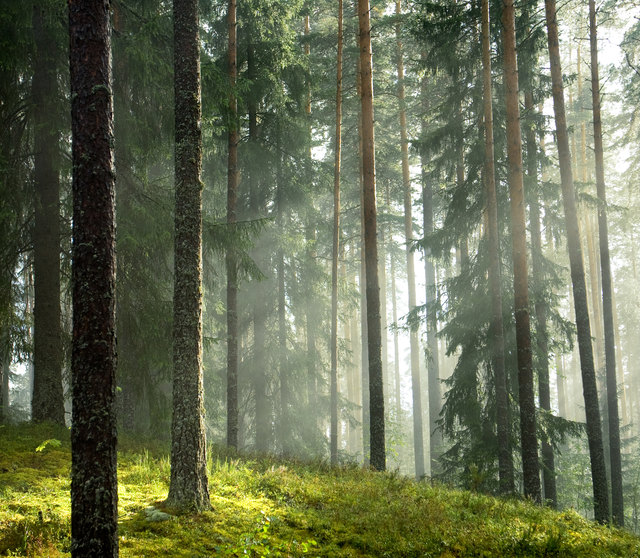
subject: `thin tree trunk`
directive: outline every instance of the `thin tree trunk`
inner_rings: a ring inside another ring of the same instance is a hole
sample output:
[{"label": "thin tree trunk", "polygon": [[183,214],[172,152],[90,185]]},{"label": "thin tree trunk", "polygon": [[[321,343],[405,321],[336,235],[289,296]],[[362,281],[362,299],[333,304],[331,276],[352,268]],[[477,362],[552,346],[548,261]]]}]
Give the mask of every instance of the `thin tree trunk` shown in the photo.
[{"label": "thin tree trunk", "polygon": [[72,376],[73,413],[71,437],[72,455],[71,478],[71,553],[74,558],[90,556],[118,557],[116,390],[115,285],[115,183],[113,161],[113,111],[111,81],[111,37],[109,3],[102,0],[69,3],[70,68],[73,179],[73,234],[72,287],[73,309]]},{"label": "thin tree trunk", "polygon": [[[532,121],[530,119],[526,126],[527,158],[527,174],[529,179],[530,195],[530,219],[532,254],[532,269],[536,322],[538,357],[538,382],[540,407],[547,412],[551,412],[551,404],[549,370],[549,361],[547,321],[547,307],[544,295],[544,279],[540,214],[540,207],[538,193],[536,137]],[[544,499],[555,509],[557,505],[556,475],[553,449],[548,439],[544,438],[541,442]],[[527,90],[525,94],[525,111],[532,116],[535,111],[531,89],[533,84],[528,84]]]},{"label": "thin tree trunk", "polygon": [[600,202],[598,209],[598,217],[602,282],[602,304],[603,308],[607,396],[612,493],[612,515],[613,523],[618,526],[624,526],[624,516],[622,474],[617,388],[612,295],[613,291],[608,239],[608,223],[606,205],[606,193],[604,173],[602,130],[600,103],[600,89],[598,59],[596,14],[595,1],[589,0],[592,104],[593,113],[597,195]]},{"label": "thin tree trunk", "polygon": [[512,246],[514,273],[514,284],[516,335],[520,415],[521,445],[525,496],[539,502],[541,498],[540,479],[538,465],[538,451],[530,327],[528,287],[527,252],[522,161],[522,152],[518,92],[518,74],[516,57],[515,12],[513,0],[503,0],[502,22],[503,26],[504,58],[504,72],[506,103],[508,174],[511,208]]},{"label": "thin tree trunk", "polygon": [[489,0],[482,0],[483,85],[485,145],[485,160],[484,177],[487,218],[487,236],[489,255],[488,277],[492,308],[491,330],[492,348],[492,362],[495,382],[497,418],[499,480],[500,493],[509,494],[514,492],[514,472],[510,436],[509,403],[505,370],[503,314],[501,289],[500,254],[500,242],[498,229],[497,196],[495,180],[493,126],[490,32]]},{"label": "thin tree trunk", "polygon": [[584,271],[581,249],[570,153],[565,111],[559,47],[556,4],[555,0],[545,0],[545,6],[555,119],[563,198],[574,299],[578,340],[582,373],[583,387],[594,496],[594,513],[596,521],[603,523],[608,522],[608,494],[599,406],[591,340]]},{"label": "thin tree trunk", "polygon": [[336,88],[336,110],[334,160],[334,208],[333,231],[332,266],[331,323],[331,338],[330,342],[331,354],[330,403],[331,407],[330,426],[330,454],[332,466],[337,464],[338,450],[338,398],[337,349],[338,307],[338,258],[340,250],[340,189],[342,114],[342,64],[343,42],[343,0],[338,0],[338,28],[337,51]]},{"label": "thin tree trunk", "polygon": [[[227,282],[227,446],[238,449],[238,429],[239,425],[238,412],[238,312],[237,301],[238,287],[237,264],[233,246],[227,248],[226,258]],[[229,107],[230,117],[228,135],[227,223],[233,231],[237,221],[238,171],[237,166],[238,162],[237,155],[238,141],[237,100],[235,92],[237,75],[236,14],[236,0],[228,0],[228,73],[230,85]]]},{"label": "thin tree trunk", "polygon": [[370,463],[373,468],[380,471],[385,470],[386,463],[385,450],[385,421],[382,376],[380,317],[380,308],[378,278],[376,203],[375,194],[375,150],[373,104],[373,86],[370,11],[369,0],[358,0],[359,40],[361,67],[362,91],[361,99],[363,148],[362,152],[363,182],[363,194],[366,278],[367,334],[369,370],[370,416]]},{"label": "thin tree trunk", "polygon": [[61,320],[60,301],[60,228],[59,201],[60,135],[56,112],[57,94],[57,74],[56,59],[57,44],[55,33],[51,26],[53,15],[50,10],[41,5],[33,6],[33,23],[36,51],[32,91],[34,115],[34,172],[35,194],[35,222],[33,235],[34,249],[34,291],[35,295],[34,318],[34,350],[33,354],[34,374],[32,405],[32,419],[37,422],[46,421],[64,424],[65,418],[62,382]]},{"label": "thin tree trunk", "polygon": [[[398,87],[401,161],[403,184],[404,226],[406,248],[408,299],[409,313],[415,309],[416,300],[414,256],[412,249],[413,230],[411,184],[409,164],[404,77],[403,50],[402,45],[400,24],[395,25]],[[412,387],[413,441],[414,449],[414,464],[416,478],[421,479],[425,474],[424,442],[422,416],[422,409],[418,336],[417,327],[410,326],[410,360]],[[395,7],[395,13],[398,18],[401,14],[401,0],[396,0]]]},{"label": "thin tree trunk", "polygon": [[559,416],[566,419],[568,418],[567,413],[567,393],[566,379],[564,373],[563,359],[562,355],[556,352],[555,356],[556,376],[558,399]]}]

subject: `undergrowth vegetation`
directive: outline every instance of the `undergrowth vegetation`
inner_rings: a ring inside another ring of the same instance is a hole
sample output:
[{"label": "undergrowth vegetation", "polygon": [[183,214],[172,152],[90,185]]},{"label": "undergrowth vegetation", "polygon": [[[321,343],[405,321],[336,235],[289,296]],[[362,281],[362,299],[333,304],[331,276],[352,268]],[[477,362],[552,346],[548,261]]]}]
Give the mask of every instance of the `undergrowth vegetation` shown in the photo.
[{"label": "undergrowth vegetation", "polygon": [[[558,513],[516,500],[502,500],[475,493],[452,490],[439,485],[421,483],[393,474],[378,474],[353,466],[334,470],[321,463],[303,463],[263,457],[236,457],[212,447],[209,465],[212,511],[194,515],[177,515],[162,505],[168,490],[170,469],[165,447],[123,439],[119,450],[119,521],[120,555],[124,557],[290,556],[489,557],[517,556],[546,557],[640,557],[640,539],[626,532],[595,525],[572,511]],[[46,425],[0,426],[0,556],[69,556],[70,547],[70,445],[68,431]]]}]

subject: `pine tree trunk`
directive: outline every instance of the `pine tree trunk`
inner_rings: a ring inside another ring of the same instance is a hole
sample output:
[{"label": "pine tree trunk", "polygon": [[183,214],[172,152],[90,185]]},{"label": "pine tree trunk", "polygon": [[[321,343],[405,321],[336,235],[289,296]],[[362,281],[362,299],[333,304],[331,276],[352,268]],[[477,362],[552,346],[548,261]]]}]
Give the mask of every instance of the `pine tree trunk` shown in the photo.
[{"label": "pine tree trunk", "polygon": [[493,126],[491,62],[490,39],[490,17],[488,0],[482,0],[483,81],[485,148],[484,182],[485,186],[487,220],[487,238],[489,255],[488,278],[492,309],[491,329],[492,349],[492,363],[495,381],[497,420],[499,484],[501,494],[509,494],[514,492],[514,471],[510,435],[510,424],[509,402],[505,369],[504,348],[503,315],[501,290],[500,243],[498,228],[497,197],[495,180]]},{"label": "pine tree trunk", "polygon": [[592,104],[593,113],[597,195],[600,202],[598,213],[601,270],[602,274],[602,304],[603,308],[607,396],[612,493],[612,518],[615,525],[624,526],[623,490],[618,405],[612,295],[613,291],[608,240],[608,223],[606,205],[606,193],[604,173],[602,130],[600,103],[600,89],[598,59],[596,13],[595,0],[589,0]]},{"label": "pine tree trunk", "polygon": [[504,58],[504,72],[506,103],[508,175],[511,211],[512,247],[514,274],[514,283],[516,335],[520,415],[521,445],[525,496],[539,502],[541,498],[541,493],[538,463],[538,447],[536,427],[536,411],[534,391],[528,289],[527,253],[522,158],[522,152],[518,92],[518,73],[516,57],[515,13],[513,0],[503,0],[502,22],[503,26]]},{"label": "pine tree trunk", "polygon": [[[538,382],[540,407],[547,412],[551,412],[550,384],[549,374],[547,316],[547,306],[545,301],[540,209],[538,193],[537,166],[537,152],[535,132],[532,121],[528,120],[526,126],[527,158],[527,173],[529,180],[528,184],[531,189],[529,196],[531,240],[532,248],[532,270],[534,294],[534,306],[536,317],[537,344],[538,352]],[[554,452],[549,440],[545,438],[541,442],[542,465],[544,498],[553,508],[557,508],[557,496]],[[535,114],[531,83],[527,83],[525,98],[525,110],[530,116]]]},{"label": "pine tree trunk", "polygon": [[362,94],[361,99],[363,148],[362,153],[365,248],[367,321],[367,335],[369,370],[370,418],[370,463],[373,468],[380,471],[385,470],[386,459],[385,454],[385,420],[382,375],[379,289],[378,282],[377,233],[375,187],[375,154],[373,99],[373,85],[371,39],[370,8],[368,0],[358,0],[359,40],[362,82]]},{"label": "pine tree trunk", "polygon": [[57,94],[57,71],[56,60],[57,43],[51,24],[53,15],[47,7],[33,5],[33,23],[36,51],[32,91],[34,115],[34,169],[35,197],[35,222],[33,235],[34,249],[35,302],[34,311],[34,376],[32,406],[32,417],[35,422],[48,421],[65,424],[62,382],[61,322],[60,301],[60,228],[59,201],[60,135],[56,112]]},{"label": "pine tree trunk", "polygon": [[332,466],[337,464],[338,450],[338,387],[337,364],[338,292],[338,259],[340,251],[340,190],[342,115],[342,64],[343,42],[343,0],[338,0],[338,27],[337,50],[336,89],[336,109],[334,159],[334,207],[332,256],[331,329],[330,351],[331,355],[330,400],[330,457]]},{"label": "pine tree trunk", "polygon": [[69,4],[70,63],[73,176],[73,244],[72,285],[73,309],[72,376],[73,409],[71,439],[72,449],[71,488],[71,552],[73,557],[99,556],[118,557],[117,514],[117,445],[115,400],[116,382],[115,296],[115,185],[113,165],[113,111],[111,87],[111,43],[109,3],[101,0]]},{"label": "pine tree trunk", "polygon": [[[226,258],[227,280],[227,430],[227,446],[238,449],[239,412],[238,407],[238,307],[237,303],[238,285],[237,264],[233,246],[227,248]],[[230,85],[229,107],[230,117],[228,137],[227,223],[233,231],[237,220],[238,174],[238,166],[237,152],[239,140],[237,114],[237,100],[235,92],[237,75],[236,14],[236,0],[228,0],[228,73]]]},{"label": "pine tree trunk", "polygon": [[554,109],[556,124],[556,134],[561,175],[562,190],[573,291],[585,406],[594,498],[594,513],[596,521],[603,523],[608,522],[608,494],[602,437],[601,423],[591,340],[584,271],[580,241],[567,128],[565,110],[559,47],[556,4],[555,0],[545,0],[545,6]]},{"label": "pine tree trunk", "polygon": [[[398,87],[401,161],[403,184],[404,226],[406,249],[408,294],[408,306],[409,312],[413,311],[416,305],[416,298],[414,256],[411,246],[413,239],[412,201],[411,190],[411,182],[409,165],[405,97],[403,54],[400,25],[396,24],[395,32],[396,36],[396,47]],[[424,441],[422,418],[422,398],[420,380],[419,348],[417,327],[411,326],[410,331],[410,358],[412,393],[413,436],[415,476],[419,479],[423,478],[425,474]],[[398,18],[401,14],[401,0],[396,0],[395,7],[395,13]]]},{"label": "pine tree trunk", "polygon": [[171,466],[171,478],[167,504],[180,509],[203,510],[210,508],[206,462],[206,448],[202,362],[202,191],[201,170],[202,150],[200,125],[201,111],[198,18],[197,0],[174,0],[175,145],[175,179],[176,183],[173,354],[174,367]]}]

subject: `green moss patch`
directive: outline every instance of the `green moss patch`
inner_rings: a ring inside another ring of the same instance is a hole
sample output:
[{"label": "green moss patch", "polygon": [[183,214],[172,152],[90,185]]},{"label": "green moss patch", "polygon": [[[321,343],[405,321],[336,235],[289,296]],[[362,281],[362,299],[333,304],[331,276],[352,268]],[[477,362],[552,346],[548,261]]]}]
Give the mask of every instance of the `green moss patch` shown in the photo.
[{"label": "green moss patch", "polygon": [[[127,557],[292,556],[489,557],[522,556],[539,557],[640,557],[640,539],[623,531],[595,525],[572,511],[559,513],[517,500],[504,500],[415,481],[397,475],[375,473],[355,467],[331,469],[324,465],[234,456],[212,449],[209,462],[212,511],[194,515],[180,515],[162,505],[168,491],[170,468],[166,447],[124,439],[119,457],[120,556]],[[68,430],[45,425],[0,427],[0,556],[68,556],[70,548],[70,447]]]}]

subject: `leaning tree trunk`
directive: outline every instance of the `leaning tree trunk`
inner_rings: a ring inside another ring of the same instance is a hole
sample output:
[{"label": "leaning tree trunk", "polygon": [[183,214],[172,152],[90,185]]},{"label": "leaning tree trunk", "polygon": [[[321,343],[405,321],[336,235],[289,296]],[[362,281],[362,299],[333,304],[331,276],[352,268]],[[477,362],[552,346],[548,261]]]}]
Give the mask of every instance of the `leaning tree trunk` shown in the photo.
[{"label": "leaning tree trunk", "polygon": [[385,423],[382,375],[380,317],[380,308],[378,280],[377,234],[375,187],[375,150],[373,104],[373,86],[370,11],[369,0],[358,0],[359,40],[362,87],[361,105],[362,117],[362,141],[363,194],[366,279],[367,333],[369,370],[370,438],[370,463],[373,468],[380,471],[384,470],[386,465],[385,448]]},{"label": "leaning tree trunk", "polygon": [[503,0],[503,11],[502,15],[504,52],[504,74],[506,101],[508,176],[510,196],[512,237],[512,248],[514,272],[514,305],[516,329],[521,441],[524,489],[525,496],[537,501],[541,501],[541,493],[538,463],[538,451],[530,327],[528,288],[527,253],[522,162],[522,151],[518,91],[518,73],[516,57],[515,12],[513,0]]},{"label": "leaning tree trunk", "polygon": [[498,449],[499,479],[500,494],[514,493],[514,473],[510,434],[509,403],[505,369],[503,319],[501,288],[500,253],[494,159],[493,122],[492,99],[489,0],[482,0],[483,83],[484,122],[485,138],[485,160],[484,177],[487,218],[487,239],[489,256],[488,277],[492,308],[491,329],[492,361],[496,394]]},{"label": "leaning tree trunk", "polygon": [[608,224],[606,206],[606,194],[604,172],[602,129],[600,102],[600,90],[598,60],[596,14],[595,0],[589,0],[592,104],[594,125],[594,150],[595,154],[597,195],[600,202],[598,209],[598,216],[602,285],[606,374],[608,419],[612,494],[612,516],[614,524],[624,526],[624,514],[620,439],[617,388],[612,294],[613,290],[608,240]]},{"label": "leaning tree trunk", "polygon": [[206,449],[202,360],[202,196],[201,163],[202,159],[199,44],[197,0],[174,0],[174,69],[175,91],[175,231],[173,357],[174,372],[173,383],[173,411],[170,485],[167,504],[180,509],[202,510],[210,508],[206,462]]},{"label": "leaning tree trunk", "polygon": [[59,201],[60,135],[56,112],[57,94],[56,37],[51,25],[53,15],[50,10],[41,5],[33,6],[33,23],[36,51],[32,90],[34,115],[34,171],[35,193],[34,260],[34,291],[35,295],[34,318],[34,375],[32,405],[32,417],[34,421],[50,421],[60,424],[65,423],[62,377],[60,290],[60,228]]},{"label": "leaning tree trunk", "polygon": [[[414,256],[412,248],[413,232],[411,185],[408,150],[403,54],[400,25],[396,24],[395,32],[396,36],[396,45],[398,88],[401,160],[403,182],[404,224],[406,247],[408,293],[408,306],[410,313],[416,306],[416,297]],[[422,394],[420,381],[419,345],[417,327],[410,325],[410,359],[412,394],[413,433],[415,474],[418,479],[424,478],[425,473],[424,444],[422,414]],[[401,14],[401,0],[396,0],[395,13],[398,18]]]},{"label": "leaning tree trunk", "polygon": [[[238,306],[237,302],[238,288],[238,282],[237,263],[234,251],[235,247],[231,246],[227,248],[226,258],[227,280],[227,431],[227,446],[238,449]],[[236,16],[236,0],[229,0],[228,7],[228,71],[230,86],[229,107],[230,117],[228,135],[227,223],[233,231],[237,220],[238,158],[237,160],[238,140],[237,115],[237,100],[235,92],[237,73]]]},{"label": "leaning tree trunk", "polygon": [[330,456],[332,465],[337,465],[338,449],[338,392],[337,359],[338,297],[338,260],[340,249],[340,190],[342,111],[342,64],[343,42],[343,0],[338,0],[338,28],[337,51],[336,90],[336,110],[334,160],[334,209],[333,232],[332,265],[331,320],[331,338],[330,343],[331,357],[330,402],[331,407],[330,416]]},{"label": "leaning tree trunk", "polygon": [[72,449],[71,492],[71,552],[73,557],[99,556],[118,557],[117,514],[117,444],[115,399],[116,383],[115,296],[115,184],[113,161],[113,110],[111,86],[111,42],[109,1],[69,2],[70,63],[73,179],[73,240],[72,287],[73,309],[72,374],[72,394],[73,406],[71,439]]},{"label": "leaning tree trunk", "polygon": [[599,406],[592,348],[584,271],[575,196],[564,101],[564,96],[560,58],[556,4],[555,0],[545,0],[545,6],[555,119],[556,123],[556,135],[560,167],[563,203],[564,208],[574,301],[582,377],[594,497],[594,513],[596,521],[603,523],[608,522],[608,493]]}]

